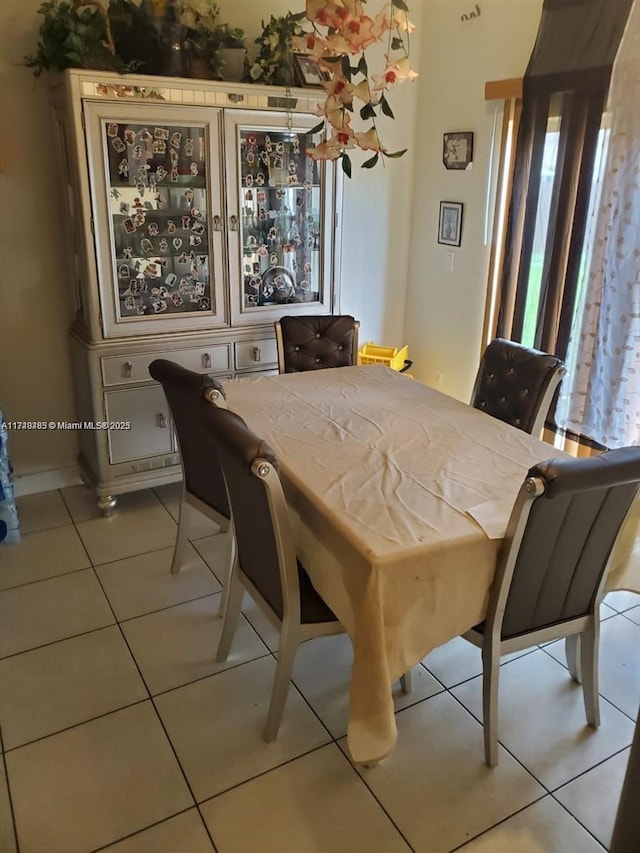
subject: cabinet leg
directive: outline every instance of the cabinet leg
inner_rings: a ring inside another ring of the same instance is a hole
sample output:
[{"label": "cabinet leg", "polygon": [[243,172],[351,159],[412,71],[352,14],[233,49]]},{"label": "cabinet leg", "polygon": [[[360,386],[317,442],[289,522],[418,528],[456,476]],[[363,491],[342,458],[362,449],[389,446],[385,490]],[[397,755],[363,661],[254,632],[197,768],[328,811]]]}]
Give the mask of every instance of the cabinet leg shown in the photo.
[{"label": "cabinet leg", "polygon": [[101,513],[104,517],[108,517],[112,515],[113,510],[116,505],[116,498],[113,496],[106,496],[102,497],[98,497],[97,502],[97,506]]}]

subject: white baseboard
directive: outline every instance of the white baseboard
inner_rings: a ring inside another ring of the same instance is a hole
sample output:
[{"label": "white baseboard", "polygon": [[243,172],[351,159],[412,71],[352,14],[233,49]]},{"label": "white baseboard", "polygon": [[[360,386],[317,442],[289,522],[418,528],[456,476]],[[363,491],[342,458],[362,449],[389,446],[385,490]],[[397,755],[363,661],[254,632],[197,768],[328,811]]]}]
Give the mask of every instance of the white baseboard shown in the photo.
[{"label": "white baseboard", "polygon": [[13,484],[16,497],[53,490],[73,485],[81,484],[80,470],[78,466],[56,469],[24,475],[14,475]]}]

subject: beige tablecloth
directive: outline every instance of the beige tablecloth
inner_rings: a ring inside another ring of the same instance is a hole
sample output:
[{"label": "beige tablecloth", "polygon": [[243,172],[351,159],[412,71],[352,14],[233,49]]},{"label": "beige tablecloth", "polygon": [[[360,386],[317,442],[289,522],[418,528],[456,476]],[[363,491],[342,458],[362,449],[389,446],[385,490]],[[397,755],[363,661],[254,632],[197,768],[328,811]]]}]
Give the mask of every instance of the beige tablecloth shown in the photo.
[{"label": "beige tablecloth", "polygon": [[290,504],[298,553],[314,585],[351,635],[354,651],[347,741],[354,761],[374,761],[389,753],[397,738],[390,684],[433,649],[482,621],[502,535],[518,490],[530,465],[560,454],[549,445],[385,367],[367,366],[235,380],[225,383],[229,407],[239,413],[256,433],[269,442],[279,456],[283,483]]}]

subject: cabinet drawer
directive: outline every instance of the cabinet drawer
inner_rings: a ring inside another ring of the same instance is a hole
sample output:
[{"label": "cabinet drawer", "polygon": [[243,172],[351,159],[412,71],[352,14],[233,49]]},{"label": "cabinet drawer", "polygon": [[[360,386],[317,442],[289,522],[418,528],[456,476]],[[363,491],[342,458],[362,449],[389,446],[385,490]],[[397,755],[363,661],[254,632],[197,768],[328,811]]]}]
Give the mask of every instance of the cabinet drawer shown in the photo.
[{"label": "cabinet drawer", "polygon": [[277,364],[277,346],[275,338],[268,338],[242,342],[235,342],[235,366],[237,370],[248,369],[256,369],[262,366]]},{"label": "cabinet drawer", "polygon": [[229,347],[224,344],[214,346],[193,348],[181,350],[105,357],[101,359],[103,380],[104,386],[118,385],[141,382],[150,380],[149,369],[149,364],[156,359],[163,358],[173,361],[188,369],[200,372],[229,370]]}]

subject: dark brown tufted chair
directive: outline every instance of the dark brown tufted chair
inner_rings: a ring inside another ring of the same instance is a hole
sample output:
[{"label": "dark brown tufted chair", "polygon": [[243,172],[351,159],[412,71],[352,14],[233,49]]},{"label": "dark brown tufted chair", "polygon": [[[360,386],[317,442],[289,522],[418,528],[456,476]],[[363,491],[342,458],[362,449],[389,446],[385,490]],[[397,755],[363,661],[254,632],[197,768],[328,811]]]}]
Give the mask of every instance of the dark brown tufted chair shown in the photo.
[{"label": "dark brown tufted chair", "polygon": [[488,345],[483,354],[472,394],[471,405],[530,434],[538,436],[542,429],[557,386],[566,372],[562,361],[556,357],[505,339],[497,338]]},{"label": "dark brown tufted chair", "polygon": [[303,316],[286,316],[275,322],[279,372],[286,373],[356,365],[358,358],[358,338],[359,322],[349,315],[307,315]]},{"label": "dark brown tufted chair", "polygon": [[498,763],[498,682],[500,656],[559,638],[566,638],[567,663],[572,677],[582,683],[587,722],[594,728],[599,727],[598,676],[599,608],[604,588],[607,562],[618,533],[638,490],[640,478],[640,447],[629,447],[610,451],[596,457],[577,459],[551,459],[530,469],[513,508],[499,557],[485,621],[465,634],[465,638],[482,649],[485,758],[490,767]]},{"label": "dark brown tufted chair", "polygon": [[[190,509],[193,505],[219,525],[223,532],[230,528],[230,511],[224,479],[215,450],[201,424],[200,414],[200,402],[205,400],[207,405],[226,406],[223,388],[214,377],[194,372],[168,360],[160,359],[153,361],[149,367],[150,375],[162,385],[171,413],[177,435],[183,471],[183,484],[177,537],[171,569],[172,574],[180,571],[188,536]],[[232,541],[229,565],[223,573],[228,578],[235,553]],[[220,610],[224,610],[228,586],[225,581]]]}]

